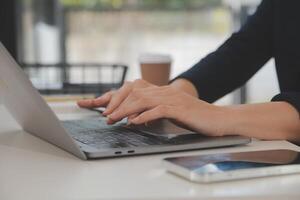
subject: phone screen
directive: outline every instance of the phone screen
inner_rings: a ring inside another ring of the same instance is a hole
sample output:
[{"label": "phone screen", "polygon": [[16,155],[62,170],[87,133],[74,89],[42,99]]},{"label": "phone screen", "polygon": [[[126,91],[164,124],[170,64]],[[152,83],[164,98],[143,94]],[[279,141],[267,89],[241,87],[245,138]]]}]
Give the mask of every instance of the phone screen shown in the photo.
[{"label": "phone screen", "polygon": [[172,158],[168,158],[164,160],[166,160],[196,173],[202,174],[203,173],[210,173],[223,172],[242,169],[249,169],[265,167],[285,165],[292,164],[300,164],[300,156],[298,152],[290,150],[269,150],[267,151],[260,151],[248,152],[234,153],[218,154],[195,156],[191,156]]}]

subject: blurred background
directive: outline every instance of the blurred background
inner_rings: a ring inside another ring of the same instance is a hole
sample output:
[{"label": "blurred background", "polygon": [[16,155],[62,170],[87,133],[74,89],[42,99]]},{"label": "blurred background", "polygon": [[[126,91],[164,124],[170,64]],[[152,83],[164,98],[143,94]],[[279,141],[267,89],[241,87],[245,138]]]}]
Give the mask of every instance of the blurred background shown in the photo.
[{"label": "blurred background", "polygon": [[[117,88],[126,80],[133,80],[141,77],[137,60],[139,54],[144,52],[163,53],[170,54],[174,60],[171,73],[171,79],[186,70],[210,52],[214,50],[227,38],[243,24],[248,16],[254,12],[261,0],[5,0],[0,9],[0,13],[3,26],[0,35],[1,40],[25,70],[36,87],[44,94],[87,93],[95,93],[100,94],[112,88]],[[216,103],[220,104],[227,104],[250,103],[267,101],[279,91],[273,62],[272,60],[242,88],[226,96]]]}]

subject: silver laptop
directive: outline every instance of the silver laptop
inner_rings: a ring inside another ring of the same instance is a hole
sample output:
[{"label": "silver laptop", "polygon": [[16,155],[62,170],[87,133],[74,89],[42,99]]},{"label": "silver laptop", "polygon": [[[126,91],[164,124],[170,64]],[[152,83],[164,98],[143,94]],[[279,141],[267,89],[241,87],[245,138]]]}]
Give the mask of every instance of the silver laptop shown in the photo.
[{"label": "silver laptop", "polygon": [[227,146],[245,144],[251,141],[249,138],[238,136],[214,137],[208,137],[181,128],[173,124],[166,120],[162,120],[146,126],[127,126],[121,122],[109,127],[105,122],[105,118],[100,116],[92,119],[87,119],[67,121],[60,121],[32,84],[27,76],[18,65],[1,43],[0,45],[0,86],[3,92],[4,104],[8,110],[25,131],[32,134],[69,152],[82,159],[113,157],[142,154],[169,152]]}]

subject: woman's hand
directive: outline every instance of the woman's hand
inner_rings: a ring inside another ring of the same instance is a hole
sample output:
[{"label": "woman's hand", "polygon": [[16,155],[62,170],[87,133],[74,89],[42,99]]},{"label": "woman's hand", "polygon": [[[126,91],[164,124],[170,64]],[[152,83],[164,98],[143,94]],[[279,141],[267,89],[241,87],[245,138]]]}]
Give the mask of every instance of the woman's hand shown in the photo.
[{"label": "woman's hand", "polygon": [[161,87],[151,86],[150,87],[133,89],[124,101],[111,114],[107,116],[111,121],[116,122],[128,116],[135,115],[135,117],[128,120],[131,124],[141,124],[158,119],[165,118],[173,120],[177,123],[182,125],[192,130],[213,136],[220,136],[226,134],[226,118],[228,119],[226,107],[218,107],[200,100],[171,86],[165,86]]},{"label": "woman's hand", "polygon": [[97,107],[107,107],[104,113],[108,118],[108,123],[112,124],[124,118],[128,117],[129,123],[136,124],[142,124],[154,120],[162,118],[167,118],[190,129],[207,135],[214,136],[232,135],[233,134],[240,135],[262,139],[274,140],[275,139],[295,141],[299,143],[300,139],[300,129],[299,114],[297,110],[287,102],[274,102],[258,104],[227,106],[220,107],[204,102],[193,96],[194,92],[189,93],[170,85],[168,86],[159,87],[142,80],[137,80],[133,82],[127,82],[119,90],[106,93],[102,96],[96,99],[79,101],[77,105],[88,108]]},{"label": "woman's hand", "polygon": [[[115,91],[112,91],[108,92],[101,96],[95,99],[83,100],[77,102],[77,103],[80,107],[87,108],[106,107],[105,111],[103,113],[104,117],[112,113],[115,109],[119,107],[119,106],[128,96],[134,89],[138,89],[149,87],[158,87],[145,81],[140,79],[139,79],[132,82],[125,82],[123,86],[119,89]],[[132,118],[136,117],[136,113],[132,115],[128,116],[128,119],[132,119]],[[108,123],[111,124],[115,122],[108,119]]]},{"label": "woman's hand", "polygon": [[107,93],[100,97],[94,100],[86,100],[78,102],[79,106],[84,107],[92,107],[107,106],[107,107],[104,113],[108,118],[108,123],[111,124],[128,117],[128,122],[134,124],[141,124],[161,118],[168,118],[192,130],[209,135],[218,136],[224,135],[226,133],[225,126],[226,112],[226,108],[215,106],[200,100],[197,98],[171,86],[167,86],[159,87],[148,83],[142,80],[138,80],[134,82],[129,82],[117,91]]}]

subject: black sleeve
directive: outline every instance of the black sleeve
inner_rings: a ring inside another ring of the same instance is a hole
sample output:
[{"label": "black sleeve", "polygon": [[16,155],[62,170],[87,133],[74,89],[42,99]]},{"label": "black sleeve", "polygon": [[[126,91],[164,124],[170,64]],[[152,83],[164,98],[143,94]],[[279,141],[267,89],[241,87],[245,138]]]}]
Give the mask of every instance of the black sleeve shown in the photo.
[{"label": "black sleeve", "polygon": [[192,82],[196,88],[201,99],[209,102],[213,102],[228,93],[241,86],[255,74],[272,56],[272,23],[273,11],[272,0],[263,0],[253,15],[249,17],[247,21],[238,32],[235,33],[227,40],[214,52],[208,55],[190,69],[174,79],[183,78]]},{"label": "black sleeve", "polygon": [[297,108],[298,113],[300,113],[300,92],[283,92],[285,93],[281,93],[277,95],[272,98],[272,101],[284,101],[290,103],[296,110]]}]

